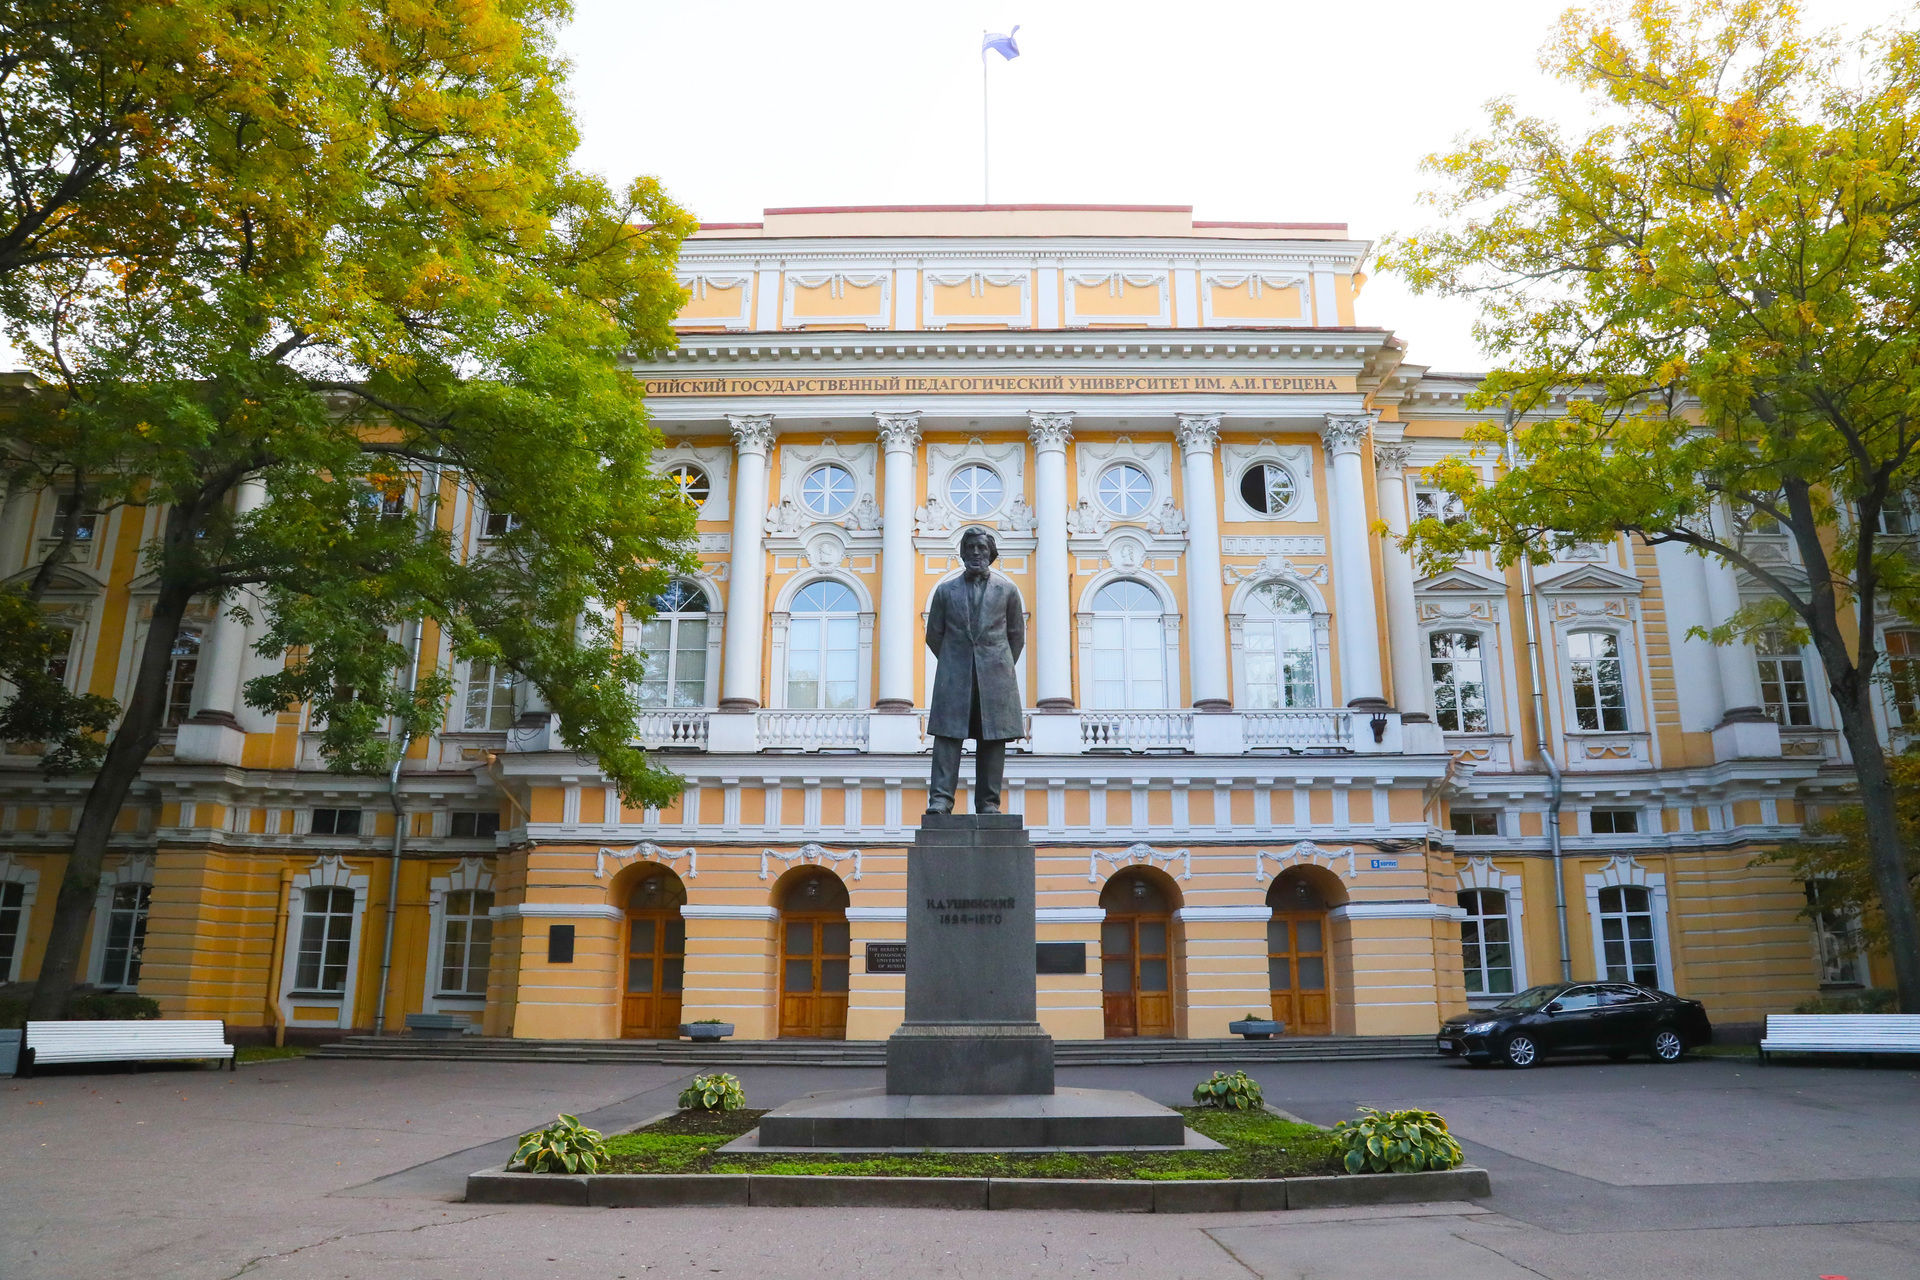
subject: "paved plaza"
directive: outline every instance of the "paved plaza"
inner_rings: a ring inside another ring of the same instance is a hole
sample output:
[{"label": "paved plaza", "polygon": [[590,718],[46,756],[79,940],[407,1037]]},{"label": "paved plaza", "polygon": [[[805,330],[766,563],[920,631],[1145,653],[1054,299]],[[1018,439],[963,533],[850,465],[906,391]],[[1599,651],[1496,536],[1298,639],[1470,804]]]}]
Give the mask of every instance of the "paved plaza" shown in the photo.
[{"label": "paved plaza", "polygon": [[[241,1067],[237,1073],[164,1069],[0,1081],[0,1124],[8,1154],[0,1173],[0,1278],[406,1278],[537,1276],[554,1280],[716,1276],[749,1278],[1157,1276],[1203,1280],[1256,1277],[1686,1278],[1908,1280],[1920,1272],[1920,1071],[1892,1068],[1767,1066],[1720,1058],[1677,1065],[1554,1063],[1529,1072],[1478,1070],[1439,1060],[1287,1064],[1255,1069],[1274,1103],[1325,1124],[1363,1104],[1434,1106],[1451,1120],[1472,1161],[1491,1168],[1495,1194],[1483,1203],[1265,1214],[1166,1216],[909,1210],[623,1209],[467,1206],[458,1201],[467,1172],[504,1163],[514,1135],[567,1109],[610,1131],[669,1110],[686,1073],[676,1067],[294,1060]],[[762,1068],[741,1071],[751,1102],[767,1106],[811,1090],[878,1084],[873,1070]],[[1199,1067],[1063,1070],[1061,1084],[1133,1088],[1165,1102],[1182,1101]]]}]

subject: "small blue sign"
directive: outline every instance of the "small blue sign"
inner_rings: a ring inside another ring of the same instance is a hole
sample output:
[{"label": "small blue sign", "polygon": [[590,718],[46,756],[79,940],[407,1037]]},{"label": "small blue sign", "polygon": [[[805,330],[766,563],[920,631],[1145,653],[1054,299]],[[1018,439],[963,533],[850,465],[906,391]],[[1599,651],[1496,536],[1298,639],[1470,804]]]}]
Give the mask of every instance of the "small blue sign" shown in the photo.
[{"label": "small blue sign", "polygon": [[1370,863],[1370,869],[1376,870],[1387,869],[1397,869],[1397,859],[1387,858],[1371,858]]}]

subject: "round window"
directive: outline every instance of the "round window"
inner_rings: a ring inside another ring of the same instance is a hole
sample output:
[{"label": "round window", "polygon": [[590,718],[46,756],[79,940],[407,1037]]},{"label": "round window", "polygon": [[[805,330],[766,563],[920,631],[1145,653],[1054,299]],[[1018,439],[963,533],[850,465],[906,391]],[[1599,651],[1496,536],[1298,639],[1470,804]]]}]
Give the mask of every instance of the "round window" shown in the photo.
[{"label": "round window", "polygon": [[1296,482],[1291,474],[1285,467],[1272,463],[1255,463],[1243,472],[1239,487],[1242,500],[1251,510],[1268,515],[1280,515],[1293,504],[1297,493]]},{"label": "round window", "polygon": [[829,518],[841,516],[851,509],[855,499],[855,483],[851,472],[837,464],[828,463],[812,468],[801,481],[801,502],[813,515]]},{"label": "round window", "polygon": [[1145,514],[1151,505],[1154,494],[1153,482],[1145,470],[1135,464],[1121,463],[1107,468],[1098,479],[1097,490],[1100,502],[1114,516],[1124,519],[1136,518]]},{"label": "round window", "polygon": [[669,467],[666,474],[677,487],[685,500],[696,506],[703,505],[710,493],[710,481],[703,469],[691,463],[679,462]]},{"label": "round window", "polygon": [[968,464],[956,470],[948,480],[948,498],[951,505],[964,516],[973,517],[985,516],[999,508],[1004,492],[1002,480],[991,468],[980,464]]}]

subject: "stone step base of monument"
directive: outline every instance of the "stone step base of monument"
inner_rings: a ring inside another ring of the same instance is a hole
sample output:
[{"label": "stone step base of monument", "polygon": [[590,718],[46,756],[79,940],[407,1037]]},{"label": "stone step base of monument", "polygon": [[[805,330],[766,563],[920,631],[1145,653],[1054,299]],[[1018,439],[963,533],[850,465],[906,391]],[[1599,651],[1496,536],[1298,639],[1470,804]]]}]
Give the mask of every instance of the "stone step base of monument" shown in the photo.
[{"label": "stone step base of monument", "polygon": [[844,1152],[886,1150],[958,1150],[1085,1149],[1090,1150],[1189,1149],[1190,1141],[1183,1116],[1132,1091],[1064,1088],[1050,1094],[976,1095],[890,1094],[878,1088],[811,1094],[776,1108],[763,1117],[751,1148]]}]

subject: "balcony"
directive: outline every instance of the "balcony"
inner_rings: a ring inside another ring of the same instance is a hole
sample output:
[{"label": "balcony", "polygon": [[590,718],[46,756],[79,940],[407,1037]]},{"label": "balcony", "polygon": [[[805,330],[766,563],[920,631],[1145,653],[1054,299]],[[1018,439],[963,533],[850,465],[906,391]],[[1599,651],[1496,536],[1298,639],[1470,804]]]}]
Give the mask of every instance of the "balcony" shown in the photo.
[{"label": "balcony", "polygon": [[[1392,713],[1377,716],[1341,707],[1206,713],[1183,709],[1083,710],[1027,713],[1028,733],[1014,749],[1042,756],[1129,754],[1237,755],[1249,752],[1312,755],[1389,754],[1430,749]],[[637,722],[635,742],[645,749],[665,752],[918,754],[932,746],[924,731],[925,713],[897,715],[869,710],[833,711],[762,709],[744,716],[699,708],[643,712]]]}]

